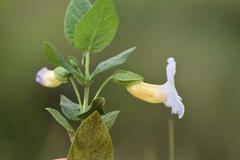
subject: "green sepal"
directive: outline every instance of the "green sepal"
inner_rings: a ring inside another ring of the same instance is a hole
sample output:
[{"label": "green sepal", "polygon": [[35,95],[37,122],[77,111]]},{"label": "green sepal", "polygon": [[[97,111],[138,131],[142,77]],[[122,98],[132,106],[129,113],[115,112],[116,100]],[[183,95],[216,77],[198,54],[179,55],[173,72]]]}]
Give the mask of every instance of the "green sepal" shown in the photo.
[{"label": "green sepal", "polygon": [[67,158],[69,160],[113,160],[114,152],[114,150],[110,135],[107,128],[103,122],[100,115],[96,110],[94,113],[90,115],[87,119],[83,121],[79,128],[77,130]]},{"label": "green sepal", "polygon": [[56,78],[60,80],[61,81],[68,81],[69,77],[71,76],[70,72],[65,69],[62,67],[58,67],[54,69],[54,71]]},{"label": "green sepal", "polygon": [[116,72],[115,72],[113,80],[116,83],[122,85],[126,87],[128,87],[135,84],[142,82],[145,79],[142,76],[135,73],[128,71],[120,70]]},{"label": "green sepal", "polygon": [[67,130],[69,136],[71,141],[73,140],[75,133],[75,131],[69,122],[64,118],[60,112],[55,109],[51,108],[46,108],[47,111],[50,112],[50,113],[57,122],[63,127]]},{"label": "green sepal", "polygon": [[91,76],[91,78],[95,78],[95,77],[103,72],[112,68],[120,65],[126,62],[128,58],[133,52],[136,48],[137,47],[132,47],[134,48],[131,48],[127,50],[126,50],[119,54],[104,61],[99,64],[98,65],[94,71]]},{"label": "green sepal", "polygon": [[81,18],[79,22],[76,27],[74,35],[74,40],[73,40],[75,47],[80,49],[84,52],[89,52],[96,53],[101,51],[110,44],[114,37],[116,33],[119,24],[119,20],[113,4],[112,0],[96,0],[96,1],[89,11],[83,16]]},{"label": "green sepal", "polygon": [[80,66],[80,62],[77,60],[78,59],[73,56],[68,56],[68,62],[71,66],[75,68],[79,68]]},{"label": "green sepal", "polygon": [[94,112],[96,111],[100,114],[102,115],[104,114],[104,110],[105,102],[106,104],[105,98],[101,97],[97,97],[99,98],[94,99],[89,110],[86,112],[78,116],[81,120],[83,120],[87,118],[89,116]]},{"label": "green sepal", "polygon": [[69,119],[75,121],[79,121],[80,119],[79,120],[78,116],[80,113],[80,108],[79,104],[77,104],[73,102],[65,96],[63,95],[61,95],[60,100],[60,104],[59,104],[64,115]]},{"label": "green sepal", "polygon": [[110,112],[102,116],[101,116],[104,123],[110,131],[111,128],[114,124],[120,112],[121,111],[113,111],[111,112]]},{"label": "green sepal", "polygon": [[86,83],[86,81],[82,73],[77,70],[71,66],[71,65],[66,62],[63,56],[59,53],[55,47],[48,42],[44,42],[44,51],[49,61],[58,66],[60,66],[64,68],[68,71],[77,79],[79,83],[85,85]]},{"label": "green sepal", "polygon": [[67,39],[72,43],[73,43],[73,39],[76,26],[79,22],[81,17],[90,9],[92,5],[91,4],[89,1],[90,0],[71,0],[69,5],[66,11],[64,22],[64,33]]}]

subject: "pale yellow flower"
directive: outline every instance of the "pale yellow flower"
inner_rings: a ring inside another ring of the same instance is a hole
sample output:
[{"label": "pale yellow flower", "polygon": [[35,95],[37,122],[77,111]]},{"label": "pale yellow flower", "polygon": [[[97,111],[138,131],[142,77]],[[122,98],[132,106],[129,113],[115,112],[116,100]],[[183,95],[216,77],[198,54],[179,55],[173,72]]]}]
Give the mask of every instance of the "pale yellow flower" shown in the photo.
[{"label": "pale yellow flower", "polygon": [[51,88],[54,88],[59,86],[64,82],[57,78],[57,77],[54,71],[53,70],[49,70],[45,67],[46,68],[41,68],[43,69],[39,70],[36,76],[36,82],[42,85],[43,86]]},{"label": "pale yellow flower", "polygon": [[172,112],[172,114],[177,114],[180,119],[183,117],[185,109],[180,96],[179,96],[175,87],[174,77],[176,72],[176,63],[173,57],[169,57],[167,61],[168,63],[166,70],[167,74],[167,82],[161,85],[150,84],[148,83],[142,82],[131,86],[126,89],[135,97],[147,102],[152,103],[164,103],[166,106],[171,108]]}]

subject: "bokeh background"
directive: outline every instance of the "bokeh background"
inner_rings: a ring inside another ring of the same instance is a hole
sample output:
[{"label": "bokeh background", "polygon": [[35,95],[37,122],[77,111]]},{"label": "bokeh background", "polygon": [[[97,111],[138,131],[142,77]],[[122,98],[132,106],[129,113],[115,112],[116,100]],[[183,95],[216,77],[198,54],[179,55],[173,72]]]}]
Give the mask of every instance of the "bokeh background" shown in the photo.
[{"label": "bokeh background", "polygon": [[[240,95],[240,0],[220,0],[216,1],[200,0],[129,0],[114,0],[120,17],[120,27],[117,35],[112,44],[100,54],[92,55],[92,70],[101,61],[133,46],[138,46],[137,52],[123,65],[118,69],[127,69],[145,76],[145,81],[158,84],[163,83],[166,79],[165,73],[166,61],[169,56],[175,56],[177,63],[176,83],[178,91],[183,98],[186,109],[186,114],[182,120],[170,115],[170,110],[162,105],[152,105],[138,100],[130,96],[125,89],[113,84],[108,85],[102,95],[107,98],[107,110],[121,110],[120,116],[111,133],[116,150],[116,160],[166,160],[168,156],[168,118],[173,117],[175,122],[176,129],[176,160],[240,160],[240,107],[239,103]],[[76,100],[73,92],[70,86],[65,85],[55,89],[44,88],[35,83],[35,74],[42,66],[52,67],[45,58],[42,49],[42,42],[47,40],[54,44],[65,56],[71,54],[80,58],[81,53],[70,45],[65,38],[63,32],[63,19],[69,0],[0,0],[0,90],[0,160],[48,160],[66,156],[70,144],[65,130],[58,125],[44,109],[46,107],[58,108],[59,95],[63,93],[72,99]],[[98,78],[92,89],[93,94],[104,79],[115,70],[111,70]]]}]

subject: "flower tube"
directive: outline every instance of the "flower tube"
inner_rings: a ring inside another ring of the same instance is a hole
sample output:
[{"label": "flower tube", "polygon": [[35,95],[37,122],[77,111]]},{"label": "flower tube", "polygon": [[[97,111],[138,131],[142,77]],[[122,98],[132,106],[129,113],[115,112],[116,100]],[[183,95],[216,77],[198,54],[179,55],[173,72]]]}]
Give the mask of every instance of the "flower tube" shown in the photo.
[{"label": "flower tube", "polygon": [[172,115],[173,114],[178,114],[179,119],[183,118],[185,107],[184,109],[184,105],[182,102],[182,98],[179,96],[175,87],[174,77],[176,72],[176,63],[173,57],[171,57],[167,59],[168,64],[166,69],[167,75],[167,82],[161,85],[150,84],[148,83],[142,82],[131,86],[126,89],[130,92],[130,94],[137,98],[150,103],[164,103],[165,105],[166,106],[171,108]]}]

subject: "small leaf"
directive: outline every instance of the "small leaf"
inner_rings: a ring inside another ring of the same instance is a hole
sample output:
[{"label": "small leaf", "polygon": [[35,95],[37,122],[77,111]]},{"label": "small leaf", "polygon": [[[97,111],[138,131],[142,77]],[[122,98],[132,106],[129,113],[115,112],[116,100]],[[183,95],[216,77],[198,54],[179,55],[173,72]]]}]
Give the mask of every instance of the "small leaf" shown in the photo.
[{"label": "small leaf", "polygon": [[105,98],[101,97],[96,97],[98,98],[94,99],[90,110],[92,110],[94,113],[94,111],[98,111],[98,113],[102,115],[103,113],[104,115],[104,107],[106,103],[106,102]]},{"label": "small leaf", "polygon": [[69,122],[62,116],[60,112],[55,109],[51,108],[46,108],[47,111],[50,112],[50,113],[59,124],[66,129],[68,133],[71,140],[72,140],[75,134],[75,132],[73,128]]},{"label": "small leaf", "polygon": [[56,65],[60,66],[64,68],[68,71],[77,79],[79,83],[84,84],[85,84],[85,79],[82,73],[77,70],[74,68],[69,64],[65,61],[64,57],[60,55],[60,54],[55,47],[48,42],[44,42],[44,50],[47,57],[49,61]]},{"label": "small leaf", "polygon": [[105,99],[103,97],[99,97],[95,99],[94,99],[91,105],[91,108],[86,112],[78,116],[79,118],[83,120],[85,119],[93,113],[93,112],[98,111],[99,114],[103,115],[104,113]]},{"label": "small leaf", "polygon": [[121,111],[113,111],[108,113],[107,114],[102,116],[102,119],[104,123],[110,131],[111,128],[114,124],[120,112]]},{"label": "small leaf", "polygon": [[59,64],[63,63],[64,59],[59,53],[55,47],[51,44],[48,42],[44,42],[44,51],[47,57],[50,62],[56,65],[61,65]]},{"label": "small leaf", "polygon": [[136,48],[136,47],[132,48],[131,48],[113,57],[109,58],[109,59],[102,62],[98,65],[92,75],[93,78],[99,74],[107,70],[122,64],[125,63],[128,58],[133,52]]},{"label": "small leaf", "polygon": [[96,1],[90,10],[83,16],[82,17],[76,27],[74,35],[74,40],[73,40],[75,47],[81,49],[85,52],[87,51],[90,52],[96,53],[102,51],[105,47],[109,45],[113,39],[116,33],[118,26],[119,22],[118,17],[113,4],[112,0],[96,0]]},{"label": "small leaf", "polygon": [[126,87],[133,85],[137,83],[139,83],[143,81],[144,79],[143,77],[135,73],[129,71],[125,71],[122,70],[118,71],[114,74],[114,82],[118,84],[122,85]]},{"label": "small leaf", "polygon": [[75,137],[70,149],[67,160],[113,160],[114,152],[114,151],[110,135],[107,128],[104,124],[99,113],[98,112],[94,112],[93,114],[84,121],[83,122],[78,129],[75,135]]},{"label": "small leaf", "polygon": [[64,24],[64,32],[66,37],[71,43],[73,42],[74,32],[77,24],[80,20],[80,19],[91,7],[91,2],[90,4],[89,0],[71,0],[71,1],[68,7],[65,15]]},{"label": "small leaf", "polygon": [[80,108],[79,104],[74,103],[69,99],[63,95],[61,95],[60,102],[60,104],[62,111],[67,118],[74,121],[78,121],[81,120],[77,117],[80,113]]},{"label": "small leaf", "polygon": [[64,64],[63,62],[61,66],[67,70],[77,79],[80,84],[86,84],[86,81],[84,75],[83,76],[82,72],[80,72],[69,64],[65,62]]}]

